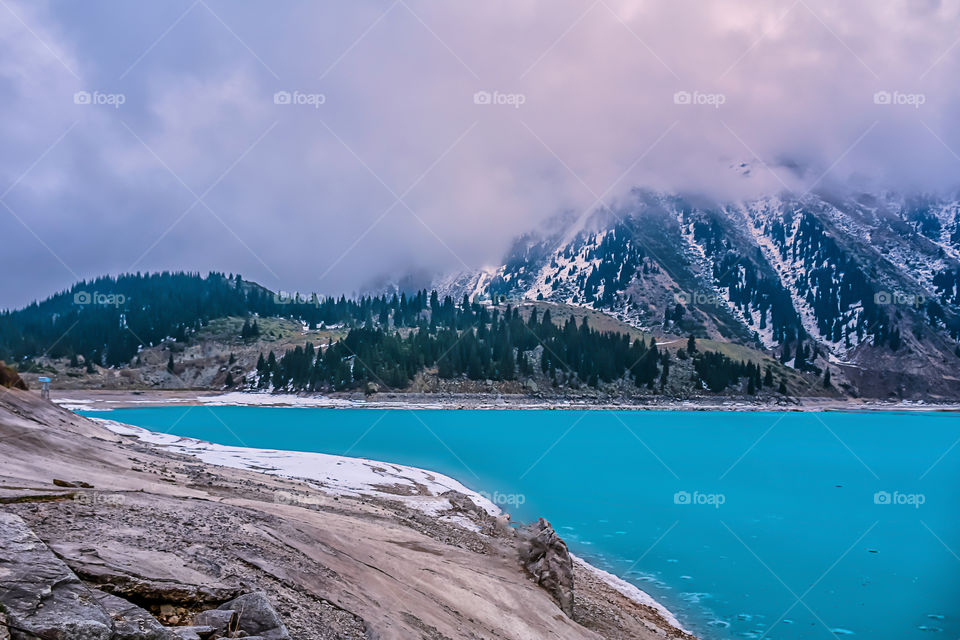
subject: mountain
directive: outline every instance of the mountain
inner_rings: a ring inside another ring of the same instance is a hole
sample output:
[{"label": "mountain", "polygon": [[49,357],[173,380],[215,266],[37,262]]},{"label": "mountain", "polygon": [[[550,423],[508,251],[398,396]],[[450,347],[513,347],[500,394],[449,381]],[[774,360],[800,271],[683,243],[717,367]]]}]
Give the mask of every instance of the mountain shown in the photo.
[{"label": "mountain", "polygon": [[[678,338],[664,340],[587,307],[538,301],[514,305],[470,301],[471,293],[455,298],[426,290],[353,299],[289,296],[272,292],[237,275],[178,273],[137,274],[86,281],[23,309],[0,314],[0,359],[10,360],[31,385],[44,375],[59,389],[233,389],[284,392],[354,393],[411,392],[484,398],[501,394],[619,403],[716,394],[782,403],[798,396],[835,397],[840,393],[815,366],[798,372],[759,350],[722,341]],[[450,278],[447,288],[467,287],[472,294],[490,286],[484,274],[474,278]]]},{"label": "mountain", "polygon": [[466,294],[481,299],[549,301],[600,310],[645,331],[668,335],[693,335],[748,345],[771,354],[800,372],[837,368],[835,380],[852,394],[874,397],[960,397],[960,201],[929,196],[909,197],[892,194],[783,194],[746,201],[722,203],[637,189],[620,206],[598,210],[578,220],[555,218],[542,231],[518,237],[499,267],[489,272],[449,275],[436,283],[454,298]]}]

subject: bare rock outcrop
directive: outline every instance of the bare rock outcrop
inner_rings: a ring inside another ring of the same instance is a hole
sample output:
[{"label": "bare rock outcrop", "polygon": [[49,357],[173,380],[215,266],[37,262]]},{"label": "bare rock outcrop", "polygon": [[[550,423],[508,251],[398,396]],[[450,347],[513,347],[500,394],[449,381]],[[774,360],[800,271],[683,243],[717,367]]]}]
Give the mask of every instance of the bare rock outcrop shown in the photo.
[{"label": "bare rock outcrop", "polygon": [[105,611],[113,621],[113,633],[112,640],[174,640],[176,636],[168,629],[163,627],[158,620],[145,610],[119,597],[92,588],[90,592],[93,598]]},{"label": "bare rock outcrop", "polygon": [[110,640],[113,635],[112,619],[70,569],[49,550],[20,517],[0,511],[0,582],[4,586],[0,590],[0,599],[6,614],[11,636],[14,640],[36,636],[53,640]]},{"label": "bare rock outcrop", "polygon": [[573,582],[573,561],[566,544],[556,533],[550,524],[540,517],[537,522],[529,526],[524,532],[520,552],[521,561],[524,568],[557,602],[564,613],[569,617],[573,618],[574,595]]}]

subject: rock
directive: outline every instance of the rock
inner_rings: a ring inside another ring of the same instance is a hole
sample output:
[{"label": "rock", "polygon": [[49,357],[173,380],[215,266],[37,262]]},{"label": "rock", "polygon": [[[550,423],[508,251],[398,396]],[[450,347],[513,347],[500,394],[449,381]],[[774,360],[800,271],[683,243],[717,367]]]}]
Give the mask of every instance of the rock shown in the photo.
[{"label": "rock", "polygon": [[508,535],[513,533],[513,529],[511,526],[511,517],[507,512],[495,517],[494,526],[497,531],[502,534]]},{"label": "rock", "polygon": [[364,391],[365,395],[371,395],[375,394],[379,392],[379,387],[376,383],[372,382],[367,382],[365,386]]},{"label": "rock", "polygon": [[16,370],[8,366],[2,361],[0,361],[0,386],[15,389],[27,390],[28,388]]},{"label": "rock", "polygon": [[66,488],[94,488],[94,486],[88,483],[81,481],[68,481],[54,478],[51,482],[56,486]]},{"label": "rock", "polygon": [[225,635],[229,632],[237,628],[237,611],[230,609],[210,609],[212,610],[202,611],[194,616],[193,621],[194,625],[213,627],[218,633]]},{"label": "rock", "polygon": [[453,490],[449,490],[440,495],[447,498],[454,510],[467,514],[472,513],[479,515],[486,515],[486,511],[473,502],[469,496],[461,492]]},{"label": "rock", "polygon": [[[32,635],[53,640],[110,640],[112,633],[112,621],[102,607],[91,598],[89,591],[69,568],[51,552],[47,546],[33,533],[22,519],[12,514],[0,513],[0,575],[5,589],[0,591],[0,599],[10,624]],[[30,637],[22,632],[12,632],[12,638]]]},{"label": "rock", "polygon": [[177,637],[166,629],[147,611],[123,599],[96,589],[91,589],[90,592],[93,597],[113,620],[114,630],[113,640],[173,640]]},{"label": "rock", "polygon": [[202,640],[213,635],[216,631],[213,627],[207,626],[183,626],[167,629],[172,634],[172,638],[182,640]]},{"label": "rock", "polygon": [[[214,606],[235,597],[241,593],[241,589],[220,584],[214,577],[199,572],[187,566],[181,558],[169,552],[137,549],[114,541],[109,547],[92,549],[85,544],[73,543],[51,543],[52,550],[83,580],[96,584],[101,590],[138,602],[152,604],[181,604]],[[177,615],[175,608],[163,616]]]},{"label": "rock", "polygon": [[574,598],[573,587],[573,562],[567,547],[548,522],[541,518],[534,524],[524,532],[524,539],[520,547],[521,562],[525,570],[533,576],[539,585],[549,592],[558,603],[562,611],[572,618]]},{"label": "rock", "polygon": [[237,628],[250,636],[261,636],[266,640],[290,640],[290,636],[284,624],[265,596],[261,591],[243,595],[220,606],[219,610],[234,610],[237,614]]}]

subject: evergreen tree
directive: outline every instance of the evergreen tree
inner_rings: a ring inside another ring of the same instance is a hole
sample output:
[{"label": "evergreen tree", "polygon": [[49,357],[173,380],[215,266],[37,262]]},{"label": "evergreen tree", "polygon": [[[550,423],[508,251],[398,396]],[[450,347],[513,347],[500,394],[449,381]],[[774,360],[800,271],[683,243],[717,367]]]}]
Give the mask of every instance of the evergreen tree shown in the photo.
[{"label": "evergreen tree", "polygon": [[693,354],[697,351],[696,340],[695,336],[691,334],[688,338],[687,345],[686,349],[689,354]]},{"label": "evergreen tree", "polygon": [[173,356],[173,352],[171,351],[169,355],[169,357],[167,365],[167,371],[172,374],[173,374],[175,369],[175,365]]},{"label": "evergreen tree", "polygon": [[823,380],[823,387],[828,389],[832,387],[830,369],[826,368]]}]

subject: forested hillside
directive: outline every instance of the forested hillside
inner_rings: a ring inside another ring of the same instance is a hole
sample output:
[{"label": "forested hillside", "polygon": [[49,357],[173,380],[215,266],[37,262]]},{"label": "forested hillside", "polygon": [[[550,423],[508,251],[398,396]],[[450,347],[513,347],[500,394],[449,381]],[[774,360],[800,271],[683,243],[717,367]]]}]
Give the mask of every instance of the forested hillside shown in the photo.
[{"label": "forested hillside", "polygon": [[[551,316],[558,306],[492,304],[420,291],[413,294],[370,296],[354,299],[287,296],[273,293],[238,276],[218,274],[165,273],[128,275],[79,283],[69,290],[21,310],[0,314],[0,355],[25,372],[55,376],[55,382],[143,387],[193,387],[285,391],[333,392],[382,388],[402,391],[431,377],[447,387],[497,384],[510,393],[544,387],[555,395],[591,389],[643,394],[716,392],[787,394],[783,365],[757,352],[742,352],[740,357],[698,347],[693,337],[667,341],[669,349],[659,347],[655,336],[635,334],[625,325],[595,329],[585,315]],[[815,380],[805,383],[794,377],[791,384],[822,389]]]}]

